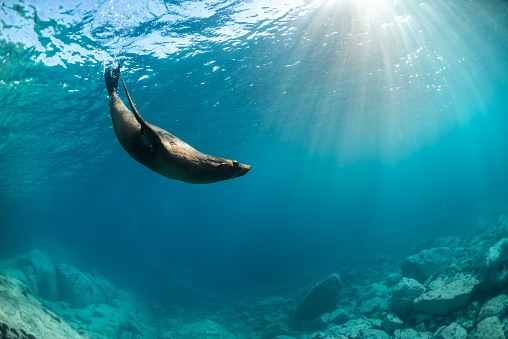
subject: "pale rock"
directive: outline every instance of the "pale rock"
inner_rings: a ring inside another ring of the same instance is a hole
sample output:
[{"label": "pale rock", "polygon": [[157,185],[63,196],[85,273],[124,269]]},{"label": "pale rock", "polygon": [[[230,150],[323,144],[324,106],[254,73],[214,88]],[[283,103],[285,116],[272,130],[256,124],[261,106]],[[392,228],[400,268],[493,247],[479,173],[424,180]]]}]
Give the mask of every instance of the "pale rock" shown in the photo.
[{"label": "pale rock", "polygon": [[432,335],[429,333],[424,332],[424,333],[417,332],[416,330],[412,329],[399,329],[394,332],[394,338],[397,339],[431,339]]},{"label": "pale rock", "polygon": [[361,336],[358,338],[363,339],[390,339],[390,335],[385,332],[381,330],[375,329],[368,329],[361,331]]},{"label": "pale rock", "polygon": [[353,337],[360,337],[362,332],[368,329],[372,328],[372,326],[368,323],[362,319],[353,319],[355,320],[351,320],[344,324],[336,327],[336,333],[341,335]]},{"label": "pale rock", "polygon": [[364,315],[379,315],[388,311],[388,305],[385,299],[383,299],[379,297],[375,297],[375,298],[367,300],[362,303],[360,307],[359,312]]},{"label": "pale rock", "polygon": [[369,285],[360,291],[358,299],[357,297],[357,299],[359,303],[361,303],[367,300],[372,299],[376,297],[385,298],[388,294],[388,287],[382,284],[376,283]]},{"label": "pale rock", "polygon": [[503,238],[493,246],[489,250],[486,260],[486,267],[482,283],[482,288],[485,290],[498,290],[506,286],[508,282],[508,238]]},{"label": "pale rock", "polygon": [[444,326],[438,329],[432,338],[433,339],[466,339],[467,337],[467,331],[458,324],[454,322],[448,326],[444,327]]},{"label": "pale rock", "polygon": [[478,317],[478,321],[481,321],[489,317],[495,316],[501,318],[507,313],[508,309],[508,295],[501,294],[491,299],[484,304],[481,308]]},{"label": "pale rock", "polygon": [[505,339],[505,337],[501,323],[497,317],[493,316],[485,319],[479,323],[477,325],[470,334],[469,339]]},{"label": "pale rock", "polygon": [[83,337],[74,329],[49,310],[29,292],[24,283],[0,272],[0,338],[7,338],[15,332],[19,334],[22,333],[24,338],[41,338],[64,339],[82,339]]},{"label": "pale rock", "polygon": [[455,311],[466,305],[474,289],[478,285],[478,281],[473,276],[464,276],[437,289],[424,293],[414,300],[413,307],[416,311],[437,315],[444,315]]}]

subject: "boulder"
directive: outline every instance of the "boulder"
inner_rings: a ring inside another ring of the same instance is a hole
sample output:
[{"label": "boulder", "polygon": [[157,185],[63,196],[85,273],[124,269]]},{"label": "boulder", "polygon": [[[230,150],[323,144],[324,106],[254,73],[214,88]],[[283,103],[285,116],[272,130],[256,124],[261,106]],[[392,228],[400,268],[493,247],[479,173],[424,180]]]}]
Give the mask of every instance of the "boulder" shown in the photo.
[{"label": "boulder", "polygon": [[471,276],[463,276],[462,278],[451,282],[441,287],[423,294],[414,300],[413,307],[416,311],[437,315],[444,315],[455,311],[465,306],[469,299],[474,289],[478,284],[478,280]]},{"label": "boulder", "polygon": [[434,335],[432,339],[466,339],[467,337],[467,331],[458,324],[454,322],[448,326],[444,326],[438,329]]},{"label": "boulder", "polygon": [[402,327],[403,326],[403,322],[397,315],[393,313],[388,313],[382,321],[381,325],[382,329],[390,333]]},{"label": "boulder", "polygon": [[91,278],[73,267],[64,264],[56,265],[56,270],[60,294],[60,298],[64,301],[69,302],[74,308],[82,308],[91,304],[95,304],[106,303],[108,300],[103,291],[93,282]]},{"label": "boulder", "polygon": [[486,291],[499,290],[508,284],[508,238],[503,238],[493,246],[489,250],[486,260],[486,267],[482,283],[482,289]]},{"label": "boulder", "polygon": [[29,291],[24,283],[12,277],[0,273],[0,338],[53,338],[80,339],[84,338],[78,332],[39,302]]},{"label": "boulder", "polygon": [[297,306],[295,313],[296,320],[311,321],[317,317],[334,309],[338,299],[342,286],[340,278],[338,274],[333,274],[315,284],[304,297]]},{"label": "boulder", "polygon": [[438,274],[444,271],[450,264],[454,252],[448,247],[437,247],[429,250],[424,250],[417,254],[406,258],[401,267],[402,274],[404,277],[411,278],[423,283],[432,275]]},{"label": "boulder", "polygon": [[501,323],[497,317],[493,316],[485,319],[479,323],[477,325],[470,334],[469,339],[505,339],[505,337]]},{"label": "boulder", "polygon": [[394,336],[395,339],[429,339],[433,336],[429,333],[424,332],[422,333],[417,331],[413,329],[399,329],[395,331]]},{"label": "boulder", "polygon": [[379,297],[375,297],[375,298],[370,299],[363,302],[360,307],[359,312],[364,315],[370,316],[379,315],[388,311],[388,305],[386,300]]},{"label": "boulder", "polygon": [[508,309],[508,295],[501,294],[491,299],[484,304],[481,308],[478,317],[478,321],[481,321],[489,317],[495,316],[501,318],[507,313]]},{"label": "boulder", "polygon": [[413,300],[420,296],[424,291],[425,289],[420,283],[413,279],[407,278],[402,278],[398,285],[396,287],[388,303],[389,309],[400,317],[404,319],[408,316],[413,306]]},{"label": "boulder", "polygon": [[29,280],[32,281],[34,292],[38,294],[41,297],[48,300],[57,300],[59,296],[58,282],[56,276],[56,271],[55,266],[43,252],[37,250],[33,250],[25,256],[21,257],[18,261],[18,265],[23,271]]}]

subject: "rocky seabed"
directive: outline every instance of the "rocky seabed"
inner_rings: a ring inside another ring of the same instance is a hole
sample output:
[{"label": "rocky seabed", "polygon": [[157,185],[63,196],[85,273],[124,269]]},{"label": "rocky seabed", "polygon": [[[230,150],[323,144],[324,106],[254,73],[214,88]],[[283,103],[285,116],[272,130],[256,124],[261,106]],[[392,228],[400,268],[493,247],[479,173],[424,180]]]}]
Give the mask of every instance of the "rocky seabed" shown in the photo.
[{"label": "rocky seabed", "polygon": [[115,288],[105,277],[95,271],[84,273],[67,264],[54,264],[43,252],[36,251],[0,262],[0,338],[48,338],[139,339],[199,338],[354,339],[500,339],[505,338],[508,331],[508,216],[501,215],[497,221],[492,222],[481,232],[466,238],[450,237],[436,239],[431,246],[404,259],[400,265],[383,266],[375,273],[360,282],[342,284],[340,273],[333,273],[309,287],[298,297],[274,296],[232,304],[226,304],[216,312],[188,315],[184,309],[177,311],[144,302],[133,293]]}]

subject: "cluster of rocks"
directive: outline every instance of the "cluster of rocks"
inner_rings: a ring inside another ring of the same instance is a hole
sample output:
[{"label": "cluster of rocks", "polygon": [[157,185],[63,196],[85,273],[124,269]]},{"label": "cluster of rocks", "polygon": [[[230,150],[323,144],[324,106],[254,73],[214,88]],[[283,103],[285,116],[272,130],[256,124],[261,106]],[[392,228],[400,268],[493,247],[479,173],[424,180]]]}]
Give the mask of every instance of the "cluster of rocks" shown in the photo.
[{"label": "cluster of rocks", "polygon": [[66,264],[53,264],[44,253],[35,250],[26,255],[2,262],[0,279],[4,287],[0,292],[0,321],[9,329],[3,337],[16,338],[15,333],[25,333],[36,338],[48,337],[55,338],[120,338],[125,339],[155,337],[151,313],[131,294],[114,288],[112,284],[97,272],[84,273]]},{"label": "cluster of rocks", "polygon": [[65,264],[55,264],[42,252],[35,250],[25,255],[0,262],[0,339],[24,339],[47,338],[63,339],[86,338],[100,339],[183,338],[220,338],[229,339],[235,337],[220,325],[209,319],[194,321],[182,315],[177,320],[168,316],[155,317],[154,307],[149,307],[132,293],[115,288],[107,279],[95,271],[84,273],[73,267]]},{"label": "cluster of rocks", "polygon": [[191,315],[183,310],[148,307],[126,291],[118,290],[97,272],[84,273],[68,265],[54,265],[43,253],[36,251],[0,264],[0,338],[145,338],[214,338],[311,339],[315,338],[360,339],[500,339],[505,338],[508,330],[508,217],[502,216],[480,234],[466,238],[450,237],[437,239],[426,249],[399,261],[398,266],[388,265],[379,268],[380,272],[360,274],[364,267],[356,268],[354,281],[343,282],[338,274],[332,274],[310,287],[298,299],[276,296],[227,305],[220,303],[217,311]]},{"label": "cluster of rocks", "polygon": [[441,238],[436,240],[433,247],[408,257],[401,263],[400,271],[389,275],[383,281],[376,281],[361,288],[350,289],[344,295],[340,294],[344,288],[337,273],[316,284],[297,305],[294,319],[299,327],[305,326],[309,331],[320,327],[319,331],[311,334],[309,338],[384,338],[481,339],[505,339],[508,327],[508,217],[502,215],[497,222],[492,222],[484,233],[464,240],[456,237]]}]

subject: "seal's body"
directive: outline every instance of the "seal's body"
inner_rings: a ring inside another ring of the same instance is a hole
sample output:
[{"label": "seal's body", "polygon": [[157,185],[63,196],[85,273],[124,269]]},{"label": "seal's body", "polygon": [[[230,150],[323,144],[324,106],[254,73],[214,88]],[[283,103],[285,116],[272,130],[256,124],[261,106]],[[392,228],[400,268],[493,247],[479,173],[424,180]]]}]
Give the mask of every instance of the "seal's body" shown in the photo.
[{"label": "seal's body", "polygon": [[156,172],[166,177],[190,183],[203,184],[226,180],[245,175],[252,168],[236,161],[203,154],[173,135],[162,129],[146,122],[141,116],[135,107],[123,79],[123,83],[132,112],[125,106],[118,94],[117,89],[121,66],[117,65],[110,69],[106,69],[105,74],[106,85],[110,98],[110,113],[116,135],[121,145],[131,157]]}]

